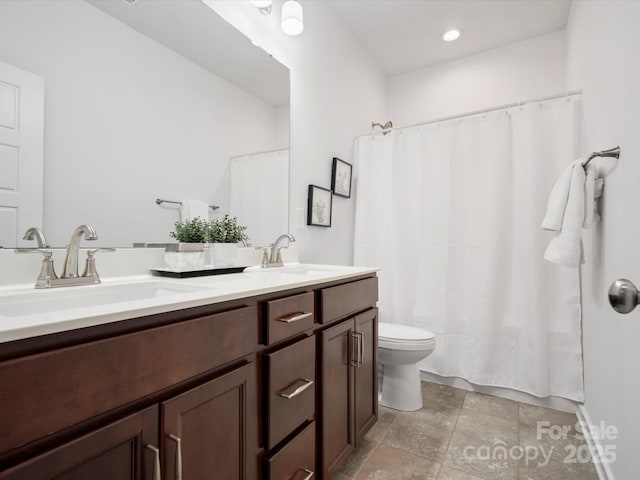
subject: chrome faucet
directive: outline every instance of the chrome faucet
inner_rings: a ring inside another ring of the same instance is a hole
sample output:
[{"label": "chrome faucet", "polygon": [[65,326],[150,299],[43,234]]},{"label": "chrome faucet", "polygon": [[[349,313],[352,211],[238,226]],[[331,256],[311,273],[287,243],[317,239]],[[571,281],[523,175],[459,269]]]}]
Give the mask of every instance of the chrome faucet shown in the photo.
[{"label": "chrome faucet", "polygon": [[[280,243],[286,239],[290,242],[294,242],[295,238],[290,234],[287,233],[279,236],[274,243],[270,245],[270,253],[268,259],[268,263],[264,261],[266,258],[263,258],[262,266],[265,268],[270,267],[278,267],[283,266],[283,263],[281,253],[281,249],[287,247],[279,247]],[[264,256],[266,257],[266,250]]]},{"label": "chrome faucet", "polygon": [[[95,266],[95,261],[94,254],[100,251],[116,251],[112,248],[101,248],[87,251],[87,257],[84,272],[82,276],[78,276],[78,258],[80,242],[83,237],[88,240],[96,240],[98,237],[94,229],[88,225],[80,225],[73,232],[67,251],[65,261],[64,271],[61,277],[57,276],[55,271],[52,250],[44,248],[16,249],[16,253],[41,253],[44,257],[42,264],[40,273],[36,281],[35,288],[46,288],[95,284],[101,283],[100,278]],[[39,247],[41,242],[45,244],[44,236],[39,237],[37,231],[40,231],[34,228],[28,230],[25,239],[32,239],[27,237],[27,234],[37,236]],[[30,230],[35,230],[30,234]]]},{"label": "chrome faucet", "polygon": [[79,225],[74,231],[71,237],[67,250],[62,278],[79,278],[78,269],[78,257],[80,242],[83,236],[87,240],[94,240],[99,239],[93,227],[86,225]]},{"label": "chrome faucet", "polygon": [[30,227],[25,233],[23,237],[24,240],[36,240],[38,248],[50,248],[43,231],[37,227]]}]

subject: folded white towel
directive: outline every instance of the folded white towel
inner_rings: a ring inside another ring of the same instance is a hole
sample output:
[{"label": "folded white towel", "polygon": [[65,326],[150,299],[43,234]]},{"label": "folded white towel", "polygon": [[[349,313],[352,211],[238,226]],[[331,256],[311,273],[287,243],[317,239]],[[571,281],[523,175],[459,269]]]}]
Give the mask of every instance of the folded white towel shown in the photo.
[{"label": "folded white towel", "polygon": [[558,232],[550,242],[544,254],[546,260],[569,267],[577,267],[584,262],[581,233],[585,219],[585,172],[582,166],[584,159],[579,159],[571,164],[563,173],[554,186],[549,199],[548,210],[541,228]]},{"label": "folded white towel", "polygon": [[203,220],[208,221],[209,219],[209,205],[203,201],[197,200],[182,200],[180,205],[181,221],[187,221],[199,217]]}]

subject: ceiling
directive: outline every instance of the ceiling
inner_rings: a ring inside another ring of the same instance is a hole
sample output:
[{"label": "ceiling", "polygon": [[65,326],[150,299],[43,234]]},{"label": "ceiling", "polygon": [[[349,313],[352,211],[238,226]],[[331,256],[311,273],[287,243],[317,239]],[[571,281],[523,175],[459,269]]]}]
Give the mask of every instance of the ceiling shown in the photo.
[{"label": "ceiling", "polygon": [[[404,73],[415,69],[466,56],[486,50],[563,29],[569,14],[571,0],[343,0],[326,2],[338,19],[355,35],[384,73],[389,76]],[[440,34],[451,28],[463,29],[463,36],[455,42],[443,42]]]},{"label": "ceiling", "polygon": [[251,44],[250,40],[199,0],[87,0],[92,5],[146,36],[165,46],[275,107],[283,106],[289,104],[289,70],[261,49]]}]

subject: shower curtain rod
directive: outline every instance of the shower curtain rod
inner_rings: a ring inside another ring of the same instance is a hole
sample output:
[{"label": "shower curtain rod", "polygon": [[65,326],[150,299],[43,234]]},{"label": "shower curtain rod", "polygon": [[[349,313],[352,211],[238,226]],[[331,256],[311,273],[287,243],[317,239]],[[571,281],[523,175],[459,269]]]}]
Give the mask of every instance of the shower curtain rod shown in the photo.
[{"label": "shower curtain rod", "polygon": [[254,152],[249,153],[240,155],[232,156],[230,158],[231,160],[246,157],[250,157],[250,156],[267,154],[272,153],[277,153],[289,150],[289,148],[281,148],[279,149],[262,151]]},{"label": "shower curtain rod", "polygon": [[358,135],[355,138],[370,136],[376,136],[393,131],[406,129],[429,125],[451,120],[489,113],[521,106],[529,103],[540,102],[540,103],[563,98],[567,98],[572,96],[581,95],[582,90],[578,89],[555,95],[540,97],[514,103],[506,104],[494,107],[467,112],[460,114],[442,117],[427,121],[400,127],[396,127],[389,129]]}]

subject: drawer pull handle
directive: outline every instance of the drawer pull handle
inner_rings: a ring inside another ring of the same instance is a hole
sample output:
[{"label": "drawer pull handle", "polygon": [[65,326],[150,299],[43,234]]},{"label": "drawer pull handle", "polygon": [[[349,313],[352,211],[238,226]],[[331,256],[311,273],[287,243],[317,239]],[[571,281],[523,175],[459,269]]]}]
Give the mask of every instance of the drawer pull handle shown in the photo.
[{"label": "drawer pull handle", "polygon": [[176,450],[174,476],[174,480],[182,480],[182,466],[181,443],[181,439],[173,434],[169,434],[169,438],[175,442],[176,442]]},{"label": "drawer pull handle", "polygon": [[[301,467],[291,479],[292,480],[309,480],[314,476],[314,472],[310,470]],[[300,477],[300,474],[305,475],[304,477]]]},{"label": "drawer pull handle", "polygon": [[357,332],[350,334],[351,342],[351,357],[350,362],[351,366],[355,367],[359,367],[360,349],[359,345],[360,341],[360,338]]},{"label": "drawer pull handle", "polygon": [[293,398],[300,394],[314,384],[314,381],[309,379],[302,379],[297,381],[294,385],[302,381],[302,384],[298,386],[292,391],[288,390],[292,387],[290,387],[277,394],[284,398],[289,399]]},{"label": "drawer pull handle", "polygon": [[149,444],[150,445],[146,445],[146,449],[152,451],[154,455],[154,465],[153,469],[152,480],[161,480],[160,461],[160,452],[158,448],[154,446]]},{"label": "drawer pull handle", "polygon": [[303,312],[299,313],[295,313],[278,319],[278,321],[285,323],[291,323],[296,322],[310,317],[314,314],[310,312]]},{"label": "drawer pull handle", "polygon": [[360,332],[357,332],[358,338],[359,336],[358,343],[358,349],[359,353],[358,366],[362,366],[364,362],[364,333]]}]

